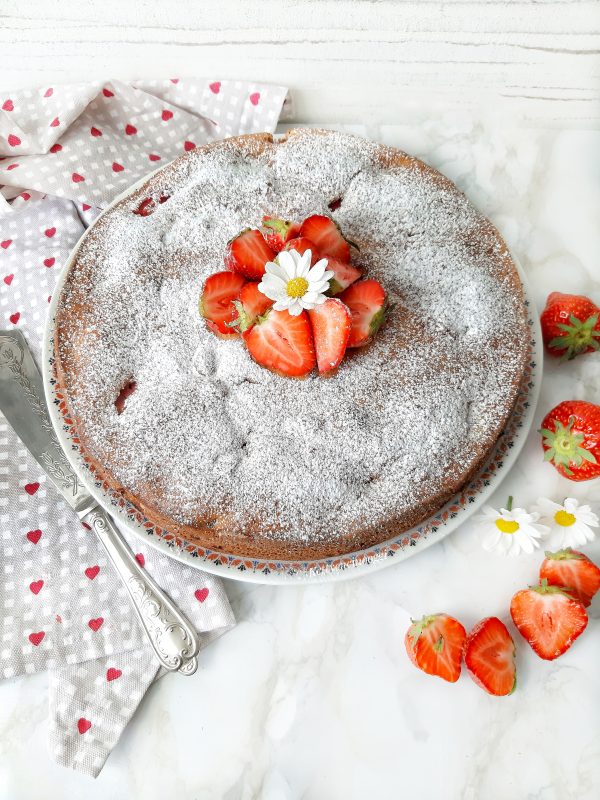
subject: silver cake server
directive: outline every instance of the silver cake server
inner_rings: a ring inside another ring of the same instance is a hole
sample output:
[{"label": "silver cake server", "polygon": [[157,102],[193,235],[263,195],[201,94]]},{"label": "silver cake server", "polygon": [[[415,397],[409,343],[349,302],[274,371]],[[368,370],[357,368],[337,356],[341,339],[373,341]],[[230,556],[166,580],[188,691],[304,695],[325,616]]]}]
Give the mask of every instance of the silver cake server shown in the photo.
[{"label": "silver cake server", "polygon": [[43,382],[23,334],[16,330],[0,331],[0,410],[21,440],[80,519],[91,527],[98,536],[127,589],[136,612],[161,665],[168,670],[190,675],[197,670],[198,637],[192,625],[171,600],[139,564],[109,516],[89,493],[71,467],[56,437],[49,417],[44,395]]}]

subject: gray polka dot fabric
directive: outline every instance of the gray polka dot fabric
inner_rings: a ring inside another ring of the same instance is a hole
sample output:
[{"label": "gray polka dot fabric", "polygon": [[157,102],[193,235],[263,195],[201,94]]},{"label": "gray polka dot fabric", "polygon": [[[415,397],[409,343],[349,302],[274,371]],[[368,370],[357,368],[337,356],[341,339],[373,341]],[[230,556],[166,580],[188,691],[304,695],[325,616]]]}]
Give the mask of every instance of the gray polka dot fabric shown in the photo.
[{"label": "gray polka dot fabric", "polygon": [[[46,313],[58,274],[73,246],[105,205],[139,178],[197,145],[238,133],[274,130],[286,97],[286,88],[233,81],[176,79],[51,86],[5,94],[0,101],[0,329],[21,328],[39,364]],[[94,534],[79,523],[0,414],[0,679],[49,669],[49,735],[51,755],[60,763],[96,777],[150,684],[160,676],[158,664],[131,609],[127,594]],[[138,561],[177,603],[196,626],[203,648],[235,623],[221,580],[162,555],[131,533],[123,532]]]}]

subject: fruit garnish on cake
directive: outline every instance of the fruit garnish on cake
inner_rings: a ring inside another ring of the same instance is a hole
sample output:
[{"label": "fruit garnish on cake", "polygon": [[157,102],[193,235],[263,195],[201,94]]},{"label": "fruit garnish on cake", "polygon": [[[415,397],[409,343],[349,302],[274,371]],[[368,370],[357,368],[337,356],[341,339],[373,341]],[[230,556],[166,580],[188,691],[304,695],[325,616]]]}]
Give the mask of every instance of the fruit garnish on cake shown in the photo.
[{"label": "fruit garnish on cake", "polygon": [[199,304],[200,313],[213,333],[228,338],[240,335],[252,358],[260,365],[282,376],[299,378],[307,376],[316,366],[321,375],[330,373],[340,365],[348,348],[361,348],[371,341],[385,320],[387,309],[387,297],[383,286],[375,279],[364,279],[361,270],[351,263],[351,243],[346,240],[337,224],[327,216],[315,214],[308,217],[301,223],[268,216],[263,217],[262,228],[245,228],[228,243],[224,259],[226,270],[211,275],[205,282]]}]

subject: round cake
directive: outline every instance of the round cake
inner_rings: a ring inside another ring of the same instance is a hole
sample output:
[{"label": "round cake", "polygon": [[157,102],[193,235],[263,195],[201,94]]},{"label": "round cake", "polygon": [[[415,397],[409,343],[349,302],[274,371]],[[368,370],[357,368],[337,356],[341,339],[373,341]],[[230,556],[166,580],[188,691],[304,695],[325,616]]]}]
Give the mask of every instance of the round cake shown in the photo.
[{"label": "round cake", "polygon": [[[290,560],[323,558],[373,546],[414,526],[441,508],[477,471],[491,451],[512,410],[527,357],[529,338],[522,287],[516,268],[499,233],[446,177],[401,151],[338,132],[300,128],[277,140],[267,134],[236,137],[193,150],[150,177],[142,186],[104,213],[82,239],[61,291],[56,312],[55,370],[87,460],[97,474],[157,525],[202,546],[242,556]],[[349,352],[334,374],[296,380],[275,375],[252,360],[239,337],[216,338],[197,311],[204,280],[221,269],[228,241],[244,228],[259,227],[263,214],[300,221],[313,213],[331,216],[357,248],[353,263],[384,286],[390,303],[387,320],[370,345]],[[152,203],[153,214],[134,213],[145,200]],[[128,394],[124,408],[115,403]]]}]

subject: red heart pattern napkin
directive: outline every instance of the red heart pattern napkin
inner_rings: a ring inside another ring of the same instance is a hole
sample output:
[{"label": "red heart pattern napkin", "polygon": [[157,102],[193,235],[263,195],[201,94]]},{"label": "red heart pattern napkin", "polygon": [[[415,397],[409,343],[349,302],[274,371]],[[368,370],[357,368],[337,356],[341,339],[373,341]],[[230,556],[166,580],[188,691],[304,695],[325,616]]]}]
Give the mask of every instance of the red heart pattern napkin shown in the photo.
[{"label": "red heart pattern napkin", "polygon": [[[46,313],[56,278],[72,247],[104,206],[135,181],[189,149],[231,134],[274,130],[287,92],[283,87],[228,81],[174,79],[45,87],[0,95],[0,329],[21,328],[39,360]],[[49,669],[50,752],[58,762],[96,777],[150,684],[159,676],[158,664],[132,611],[126,592],[93,533],[81,526],[0,414],[0,679]],[[221,580],[163,556],[130,533],[123,532],[136,557],[196,625],[204,647],[235,623]]]}]

